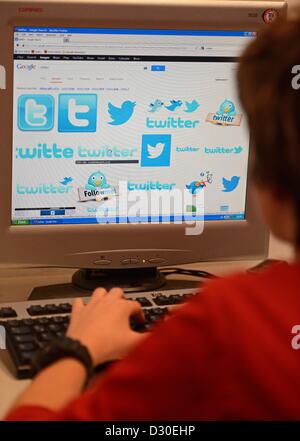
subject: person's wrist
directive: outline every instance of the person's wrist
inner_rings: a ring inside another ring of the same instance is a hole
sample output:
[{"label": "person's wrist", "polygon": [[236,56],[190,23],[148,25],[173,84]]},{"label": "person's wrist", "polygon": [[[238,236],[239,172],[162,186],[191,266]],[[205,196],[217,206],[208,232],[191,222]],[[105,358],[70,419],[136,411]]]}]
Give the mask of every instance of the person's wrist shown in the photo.
[{"label": "person's wrist", "polygon": [[53,367],[51,366],[59,367],[63,367],[68,369],[68,372],[72,372],[72,375],[77,377],[77,379],[81,381],[83,385],[84,384],[86,380],[86,369],[83,363],[79,360],[75,358],[71,357],[67,357],[58,360],[45,369]]},{"label": "person's wrist", "polygon": [[102,361],[98,362],[99,357],[96,356],[96,351],[91,341],[87,338],[83,336],[78,336],[75,334],[67,332],[66,336],[74,340],[75,340],[79,341],[81,345],[87,349],[90,355],[93,365],[93,367],[96,367]]}]

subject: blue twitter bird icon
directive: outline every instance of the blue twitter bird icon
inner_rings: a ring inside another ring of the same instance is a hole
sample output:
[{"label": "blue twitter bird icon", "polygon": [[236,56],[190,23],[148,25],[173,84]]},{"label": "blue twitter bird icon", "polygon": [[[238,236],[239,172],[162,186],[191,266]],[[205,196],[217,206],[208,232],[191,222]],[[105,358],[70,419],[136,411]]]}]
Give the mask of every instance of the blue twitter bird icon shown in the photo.
[{"label": "blue twitter bird icon", "polygon": [[184,109],[184,112],[191,113],[195,111],[199,107],[199,103],[194,98],[194,100],[190,102],[186,101],[185,103],[186,107],[186,109]]},{"label": "blue twitter bird icon", "polygon": [[125,123],[132,117],[136,103],[132,101],[126,100],[128,101],[123,102],[121,106],[122,107],[117,107],[113,105],[113,104],[109,102],[108,105],[108,111],[112,121],[109,122],[110,125],[121,125]]},{"label": "blue twitter bird icon", "polygon": [[176,110],[177,108],[182,106],[182,104],[183,104],[181,100],[171,100],[169,105],[167,107],[165,104],[165,108],[172,112]]},{"label": "blue twitter bird icon", "polygon": [[60,181],[61,184],[66,186],[67,185],[73,181],[73,178],[71,177],[64,177],[62,181]]},{"label": "blue twitter bird icon", "polygon": [[221,191],[226,192],[231,192],[236,189],[239,183],[240,179],[240,177],[236,176],[234,176],[230,179],[229,180],[223,177],[223,181],[222,179],[224,189]]}]

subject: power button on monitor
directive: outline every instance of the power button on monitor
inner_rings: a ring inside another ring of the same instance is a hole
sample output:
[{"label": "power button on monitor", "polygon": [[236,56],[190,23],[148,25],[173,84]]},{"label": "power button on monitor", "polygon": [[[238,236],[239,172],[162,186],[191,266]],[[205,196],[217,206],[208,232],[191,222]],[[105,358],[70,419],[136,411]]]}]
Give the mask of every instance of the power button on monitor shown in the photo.
[{"label": "power button on monitor", "polygon": [[93,264],[101,266],[102,265],[108,265],[112,263],[111,260],[105,259],[100,259],[93,262],[95,263]]}]

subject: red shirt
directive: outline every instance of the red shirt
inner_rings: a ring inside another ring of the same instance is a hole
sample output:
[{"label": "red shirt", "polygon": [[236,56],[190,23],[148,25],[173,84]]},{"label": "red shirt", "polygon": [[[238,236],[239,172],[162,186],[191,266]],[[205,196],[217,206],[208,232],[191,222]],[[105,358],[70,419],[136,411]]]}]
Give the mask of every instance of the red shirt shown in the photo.
[{"label": "red shirt", "polygon": [[300,263],[292,265],[278,264],[261,274],[243,274],[209,282],[201,294],[196,297],[167,321],[158,325],[151,335],[122,361],[115,364],[105,375],[101,376],[89,390],[58,412],[32,406],[21,407],[14,410],[7,416],[8,420],[182,420],[234,420],[238,419],[271,420],[300,420],[300,352],[292,348],[291,341],[294,336],[291,332],[294,325],[300,324]]}]

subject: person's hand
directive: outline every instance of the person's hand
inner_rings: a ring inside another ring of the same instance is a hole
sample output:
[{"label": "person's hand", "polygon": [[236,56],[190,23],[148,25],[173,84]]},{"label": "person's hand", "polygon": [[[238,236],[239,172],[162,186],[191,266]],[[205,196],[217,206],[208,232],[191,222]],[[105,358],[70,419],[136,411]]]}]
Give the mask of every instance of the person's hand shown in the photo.
[{"label": "person's hand", "polygon": [[137,301],[127,300],[123,297],[123,291],[119,288],[114,288],[109,292],[102,288],[97,288],[94,292],[88,304],[86,306],[81,299],[75,299],[73,304],[71,320],[67,332],[67,336],[80,341],[89,351],[91,355],[95,366],[105,362],[116,360],[121,358],[132,348],[145,338],[145,334],[141,334],[133,331],[130,327],[129,322],[130,316],[135,316],[137,320],[143,321],[144,318],[141,306]]}]

